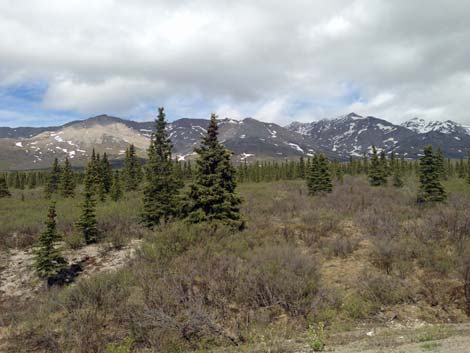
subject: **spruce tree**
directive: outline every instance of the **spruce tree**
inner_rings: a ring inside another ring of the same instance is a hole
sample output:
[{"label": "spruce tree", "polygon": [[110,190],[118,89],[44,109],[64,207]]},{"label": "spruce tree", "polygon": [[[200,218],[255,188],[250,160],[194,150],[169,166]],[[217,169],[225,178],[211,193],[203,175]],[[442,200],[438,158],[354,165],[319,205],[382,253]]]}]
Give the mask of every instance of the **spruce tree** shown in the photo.
[{"label": "spruce tree", "polygon": [[[362,167],[362,171],[363,169],[364,174],[368,175],[369,173],[369,160],[365,152],[363,155]],[[372,147],[375,148],[375,146]]]},{"label": "spruce tree", "polygon": [[441,147],[439,146],[437,151],[436,158],[436,165],[440,179],[442,180],[446,180],[447,178],[447,176],[445,166],[444,159]]},{"label": "spruce tree", "polygon": [[58,189],[60,181],[61,171],[57,158],[55,158],[54,161],[52,169],[49,174],[47,182],[45,189],[45,197],[49,199],[52,195],[58,191]]},{"label": "spruce tree", "polygon": [[466,169],[466,180],[469,185],[470,183],[470,150],[467,150],[467,165],[465,169]]},{"label": "spruce tree", "polygon": [[419,203],[428,202],[443,202],[446,198],[446,193],[440,181],[439,166],[436,155],[433,152],[432,145],[427,145],[424,150],[424,155],[420,158],[419,175],[419,182],[420,182],[417,200]]},{"label": "spruce tree", "polygon": [[113,174],[111,165],[108,159],[106,152],[105,152],[101,161],[101,179],[102,187],[105,193],[109,193],[111,188],[113,178]]},{"label": "spruce tree", "polygon": [[324,193],[328,193],[332,191],[332,187],[331,178],[329,170],[329,164],[328,160],[323,153],[317,153],[313,158],[311,164],[309,173],[307,177],[307,185],[309,190],[309,194],[314,195]]},{"label": "spruce tree", "polygon": [[103,164],[99,153],[96,154],[96,159],[93,164],[93,180],[96,193],[96,194],[98,198],[101,202],[104,202],[106,198],[106,194],[103,170]]},{"label": "spruce tree", "polygon": [[66,263],[65,259],[61,256],[61,252],[56,243],[61,239],[57,231],[56,222],[56,212],[55,203],[52,203],[49,209],[46,222],[46,229],[41,234],[34,250],[34,264],[36,271],[40,277],[45,278],[51,277],[55,275],[64,267]]},{"label": "spruce tree", "polygon": [[64,166],[62,169],[60,183],[60,192],[62,196],[66,198],[75,196],[75,184],[74,173],[73,173],[71,165],[68,158],[66,157],[65,161]]},{"label": "spruce tree", "polygon": [[387,184],[386,173],[384,169],[384,164],[380,161],[378,156],[376,147],[372,145],[372,155],[369,167],[368,168],[368,172],[369,182],[371,186],[382,186]]},{"label": "spruce tree", "polygon": [[29,176],[29,181],[28,185],[29,189],[33,189],[36,188],[37,184],[37,176],[35,172],[31,172]]},{"label": "spruce tree", "polygon": [[122,191],[121,177],[118,169],[114,173],[111,187],[110,192],[111,199],[114,201],[118,201],[122,196],[123,192]]},{"label": "spruce tree", "polygon": [[339,163],[337,163],[337,167],[335,171],[336,180],[342,185],[344,182],[344,173],[342,165]]},{"label": "spruce tree", "polygon": [[87,175],[92,184],[95,185],[99,184],[100,176],[100,170],[99,161],[100,159],[99,154],[96,153],[94,148],[93,147],[92,154],[90,160],[87,165]]},{"label": "spruce tree", "polygon": [[86,244],[90,244],[96,242],[98,239],[98,233],[96,215],[96,202],[94,196],[95,188],[93,182],[93,176],[89,167],[85,176],[83,193],[84,199],[81,208],[81,213],[80,218],[76,225],[82,234],[85,240]]},{"label": "spruce tree", "polygon": [[385,176],[386,177],[390,176],[392,171],[390,166],[387,160],[387,156],[385,151],[383,149],[380,153],[380,162],[383,173]]},{"label": "spruce tree", "polygon": [[[461,178],[466,178],[467,174],[467,167],[464,162],[463,158],[461,157],[459,161],[457,163],[457,168],[456,166],[458,177]],[[470,164],[470,157],[469,159],[469,166]]]},{"label": "spruce tree", "polygon": [[4,174],[0,174],[0,198],[11,197],[11,194],[8,188],[5,176]]},{"label": "spruce tree", "polygon": [[187,196],[187,218],[190,223],[211,222],[221,222],[237,228],[241,228],[245,225],[239,210],[241,200],[235,191],[236,187],[236,181],[235,170],[230,161],[231,154],[218,140],[218,133],[217,116],[212,114],[207,132],[203,138],[200,145],[195,151],[198,155],[196,162],[197,166],[195,174],[195,182],[191,186]]},{"label": "spruce tree", "polygon": [[148,159],[145,170],[146,183],[144,189],[142,220],[143,224],[149,228],[153,228],[162,222],[166,222],[171,218],[177,215],[180,207],[179,190],[182,186],[181,180],[176,177],[175,168],[172,161],[171,154],[172,145],[167,133],[164,108],[159,108],[159,112],[158,117],[155,123],[156,127],[155,131],[152,135],[148,152]]},{"label": "spruce tree", "polygon": [[401,174],[400,169],[396,167],[394,170],[393,175],[393,186],[399,188],[403,187],[404,185],[404,183]]},{"label": "spruce tree", "polygon": [[21,183],[20,176],[19,172],[15,172],[15,181],[14,188],[16,189],[20,189],[21,187]]},{"label": "spruce tree", "polygon": [[141,164],[136,154],[135,146],[132,143],[129,148],[126,150],[124,163],[122,172],[125,188],[128,191],[133,191],[137,189],[142,179],[142,171]]},{"label": "spruce tree", "polygon": [[303,157],[301,156],[299,161],[298,172],[298,176],[303,179],[304,179],[306,174],[305,169],[305,162]]}]

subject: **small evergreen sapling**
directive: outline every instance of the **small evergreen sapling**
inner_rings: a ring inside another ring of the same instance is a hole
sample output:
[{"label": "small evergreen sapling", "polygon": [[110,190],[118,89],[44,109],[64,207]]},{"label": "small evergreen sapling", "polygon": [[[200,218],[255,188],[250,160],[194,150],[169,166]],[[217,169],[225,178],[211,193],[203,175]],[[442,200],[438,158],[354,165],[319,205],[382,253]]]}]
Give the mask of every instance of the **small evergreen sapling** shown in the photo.
[{"label": "small evergreen sapling", "polygon": [[98,239],[98,233],[96,215],[96,202],[94,196],[94,188],[91,174],[87,173],[85,177],[83,194],[84,198],[81,208],[81,213],[79,221],[76,223],[77,229],[78,228],[83,236],[86,243],[87,244],[95,243]]},{"label": "small evergreen sapling", "polygon": [[56,212],[55,203],[52,203],[49,209],[46,222],[46,229],[41,234],[34,250],[34,264],[36,271],[41,278],[47,278],[55,276],[61,269],[65,267],[66,263],[65,259],[62,257],[60,249],[57,246],[57,242],[61,239],[57,231],[56,222]]}]

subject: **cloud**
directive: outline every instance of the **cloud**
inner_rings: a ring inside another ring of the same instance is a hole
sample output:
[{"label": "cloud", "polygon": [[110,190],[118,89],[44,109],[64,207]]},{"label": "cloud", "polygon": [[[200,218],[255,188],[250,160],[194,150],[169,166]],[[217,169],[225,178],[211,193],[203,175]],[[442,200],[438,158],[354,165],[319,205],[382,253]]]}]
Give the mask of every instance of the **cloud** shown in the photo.
[{"label": "cloud", "polygon": [[[462,44],[470,40],[470,28],[467,18],[470,2],[450,0],[443,6],[439,0],[374,0],[295,0],[288,2],[277,0],[240,1],[178,0],[106,0],[93,2],[49,0],[46,5],[40,0],[24,2],[5,0],[0,3],[0,31],[5,34],[0,41],[0,90],[39,81],[45,83],[41,101],[30,105],[30,116],[37,116],[38,122],[45,117],[86,116],[104,113],[143,119],[151,115],[157,106],[165,105],[173,118],[181,116],[200,117],[217,110],[220,115],[252,116],[283,124],[293,120],[308,121],[354,111],[377,116],[398,122],[416,115],[426,118],[451,119],[470,125],[470,48]],[[2,109],[21,120],[27,113],[3,100]],[[3,113],[0,123],[8,121]]]}]

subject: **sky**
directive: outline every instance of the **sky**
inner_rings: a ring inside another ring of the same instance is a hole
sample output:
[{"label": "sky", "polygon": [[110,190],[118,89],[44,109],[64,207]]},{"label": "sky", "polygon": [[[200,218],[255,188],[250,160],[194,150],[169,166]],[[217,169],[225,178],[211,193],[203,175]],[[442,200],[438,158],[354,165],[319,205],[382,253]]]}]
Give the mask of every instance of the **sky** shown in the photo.
[{"label": "sky", "polygon": [[58,125],[71,120],[106,114],[137,120],[151,120],[155,115],[158,106],[165,106],[170,121],[181,117],[202,118],[215,111],[220,117],[240,118],[251,117],[284,125],[292,121],[306,122],[354,112],[383,118],[396,123],[415,117],[431,120],[453,120],[470,126],[470,24],[470,2],[459,0],[282,0],[48,0],[0,0],[0,126],[33,126]]}]

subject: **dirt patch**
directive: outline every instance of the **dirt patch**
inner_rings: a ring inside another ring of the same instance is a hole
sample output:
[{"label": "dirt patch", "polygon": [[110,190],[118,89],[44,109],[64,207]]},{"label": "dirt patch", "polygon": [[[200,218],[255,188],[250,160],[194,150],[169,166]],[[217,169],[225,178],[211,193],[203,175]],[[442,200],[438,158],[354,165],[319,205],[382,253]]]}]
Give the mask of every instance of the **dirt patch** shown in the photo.
[{"label": "dirt patch", "polygon": [[[31,249],[26,250],[13,250],[8,254],[3,254],[1,258],[0,267],[0,302],[9,300],[24,301],[31,299],[34,295],[45,284],[36,275],[33,268],[34,256]],[[99,272],[112,270],[123,266],[133,255],[137,246],[140,244],[141,240],[133,240],[127,246],[120,249],[105,250],[105,246],[96,244],[86,246],[76,250],[70,250],[64,251],[64,256],[70,265],[79,263],[83,265],[83,271],[79,277],[86,277]]]}]

